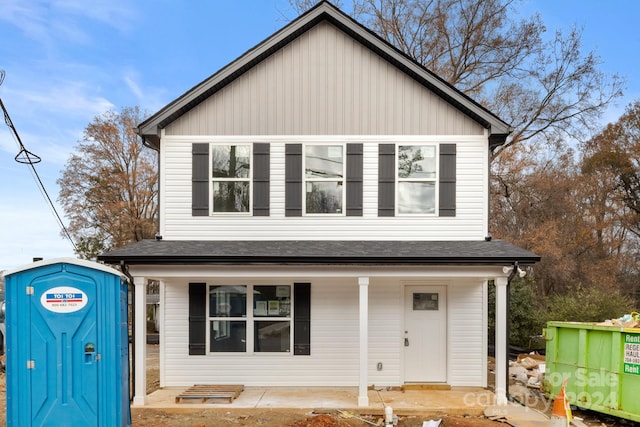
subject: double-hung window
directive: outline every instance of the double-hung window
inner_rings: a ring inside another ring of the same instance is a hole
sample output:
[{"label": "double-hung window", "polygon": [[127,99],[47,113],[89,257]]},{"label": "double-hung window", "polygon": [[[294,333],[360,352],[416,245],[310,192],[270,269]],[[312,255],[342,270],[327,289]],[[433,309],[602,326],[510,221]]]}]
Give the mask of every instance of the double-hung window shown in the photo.
[{"label": "double-hung window", "polygon": [[397,157],[397,214],[436,214],[437,163],[437,145],[422,144],[418,145],[403,144],[398,146]]},{"label": "double-hung window", "polygon": [[211,151],[212,167],[211,171],[212,179],[212,192],[213,196],[212,213],[249,213],[251,205],[251,180],[252,176],[251,165],[251,144],[211,144]]},{"label": "double-hung window", "polygon": [[343,210],[345,193],[344,189],[345,171],[345,149],[344,145],[335,144],[331,145],[325,144],[307,144],[304,148],[304,213],[309,214],[343,214]]},{"label": "double-hung window", "polygon": [[223,352],[291,352],[292,329],[291,316],[292,289],[291,285],[222,285],[224,286],[209,286],[209,351],[214,353]]}]

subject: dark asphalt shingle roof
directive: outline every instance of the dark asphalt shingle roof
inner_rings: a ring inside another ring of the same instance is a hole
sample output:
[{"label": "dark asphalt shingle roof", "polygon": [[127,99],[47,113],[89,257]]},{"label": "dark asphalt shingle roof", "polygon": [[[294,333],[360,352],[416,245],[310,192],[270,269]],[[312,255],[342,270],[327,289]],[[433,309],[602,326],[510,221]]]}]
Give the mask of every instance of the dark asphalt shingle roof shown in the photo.
[{"label": "dark asphalt shingle roof", "polygon": [[517,261],[521,264],[532,264],[541,260],[538,255],[501,240],[457,241],[259,241],[204,241],[182,240],[145,240],[122,248],[115,249],[100,255],[98,259],[107,263],[116,264],[123,261],[129,264],[283,264],[390,265],[509,265]]}]

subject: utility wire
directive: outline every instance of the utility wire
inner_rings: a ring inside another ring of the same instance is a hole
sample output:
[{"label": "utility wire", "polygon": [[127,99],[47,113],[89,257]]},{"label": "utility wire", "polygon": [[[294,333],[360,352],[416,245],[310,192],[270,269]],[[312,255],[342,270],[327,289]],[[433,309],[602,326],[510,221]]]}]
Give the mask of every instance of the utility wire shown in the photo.
[{"label": "utility wire", "polygon": [[[39,186],[39,188],[49,205],[64,234],[69,240],[75,251],[77,252],[77,248],[67,228],[63,222],[38,173],[34,165],[41,162],[41,158],[28,150],[26,148],[22,142],[18,133],[1,98],[0,99],[0,107],[3,111],[6,125],[10,128],[15,139],[19,146],[20,150],[13,160],[19,163],[28,165],[31,167],[31,171]],[[0,86],[3,83],[5,75],[5,71],[0,69]]]}]

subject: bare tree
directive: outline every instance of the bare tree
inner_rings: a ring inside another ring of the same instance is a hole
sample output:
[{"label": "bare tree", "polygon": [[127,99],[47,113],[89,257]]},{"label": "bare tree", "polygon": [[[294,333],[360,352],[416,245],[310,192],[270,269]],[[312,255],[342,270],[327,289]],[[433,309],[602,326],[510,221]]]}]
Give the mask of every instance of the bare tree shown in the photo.
[{"label": "bare tree", "polygon": [[[353,0],[353,17],[375,31],[378,35],[428,69],[474,99],[512,125],[514,129],[506,144],[494,152],[494,157],[514,145],[531,140],[540,143],[556,142],[562,136],[582,136],[592,130],[597,118],[611,101],[621,94],[622,81],[619,77],[606,75],[598,68],[600,60],[594,52],[583,53],[581,46],[581,31],[572,28],[567,35],[558,30],[551,40],[544,40],[546,29],[539,15],[518,19],[516,0]],[[313,4],[309,0],[289,0],[295,11],[302,12]]]},{"label": "bare tree", "polygon": [[144,119],[138,107],[124,108],[119,112],[109,111],[97,117],[86,127],[83,140],[76,147],[57,182],[61,188],[58,199],[70,221],[69,230],[77,244],[78,254],[84,258],[92,259],[104,250],[153,237],[157,230],[157,156],[154,151],[144,147],[141,138],[135,133],[135,127]]}]

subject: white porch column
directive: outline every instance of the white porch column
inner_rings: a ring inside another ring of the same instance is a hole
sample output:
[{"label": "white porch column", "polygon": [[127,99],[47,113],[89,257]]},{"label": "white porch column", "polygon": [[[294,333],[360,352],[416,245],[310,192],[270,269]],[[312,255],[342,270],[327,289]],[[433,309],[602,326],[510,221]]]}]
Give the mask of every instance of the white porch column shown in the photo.
[{"label": "white porch column", "polygon": [[135,313],[134,319],[135,329],[134,343],[135,347],[135,385],[133,401],[134,405],[146,405],[146,309],[146,277],[134,277]]},{"label": "white porch column", "polygon": [[360,357],[359,364],[360,368],[359,381],[358,406],[369,406],[368,391],[368,293],[369,277],[358,277],[359,291],[359,323],[360,345],[359,353]]},{"label": "white porch column", "polygon": [[508,282],[507,277],[495,277],[496,296],[495,307],[496,312],[495,325],[495,391],[496,405],[506,405],[508,401],[506,394],[508,380],[506,371],[507,361],[507,290]]}]

